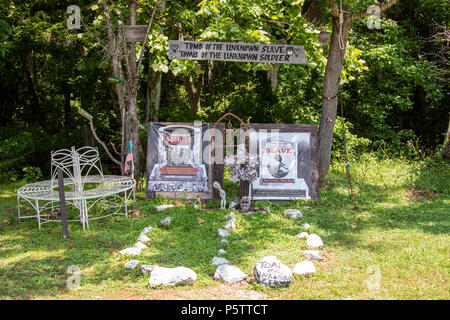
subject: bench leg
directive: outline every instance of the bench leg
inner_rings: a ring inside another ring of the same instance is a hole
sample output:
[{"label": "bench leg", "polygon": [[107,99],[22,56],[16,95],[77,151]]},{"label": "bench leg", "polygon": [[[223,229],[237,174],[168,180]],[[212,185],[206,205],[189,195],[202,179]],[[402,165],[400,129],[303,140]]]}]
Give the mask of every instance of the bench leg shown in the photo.
[{"label": "bench leg", "polygon": [[40,231],[41,228],[40,213],[39,203],[38,200],[35,200],[36,208],[37,215],[38,221],[38,225]]},{"label": "bench leg", "polygon": [[84,230],[85,232],[86,226],[89,227],[88,224],[88,216],[87,212],[86,199],[81,199],[80,212],[80,216],[83,228],[83,232]]},{"label": "bench leg", "polygon": [[18,215],[18,220],[20,223],[20,199],[18,194],[17,197],[17,201]]},{"label": "bench leg", "polygon": [[127,196],[127,192],[125,191],[124,199],[125,213],[126,218],[128,218],[127,211],[128,213],[127,204],[127,200],[128,200]]}]

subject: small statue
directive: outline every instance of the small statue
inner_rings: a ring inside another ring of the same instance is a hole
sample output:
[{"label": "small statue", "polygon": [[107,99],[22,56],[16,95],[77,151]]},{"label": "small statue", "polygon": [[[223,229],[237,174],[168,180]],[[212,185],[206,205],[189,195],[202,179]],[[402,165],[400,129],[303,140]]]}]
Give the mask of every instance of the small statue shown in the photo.
[{"label": "small statue", "polygon": [[236,209],[236,205],[237,205],[239,201],[237,197],[236,197],[230,202],[229,207],[230,210],[234,210]]},{"label": "small statue", "polygon": [[240,204],[241,210],[246,211],[248,211],[250,209],[251,203],[250,198],[246,196],[245,196],[240,200]]},{"label": "small statue", "polygon": [[201,210],[202,208],[202,201],[201,197],[197,197],[197,198],[194,202],[194,208],[197,210]]},{"label": "small statue", "polygon": [[213,187],[218,190],[221,200],[221,204],[220,209],[226,209],[226,193],[221,187],[219,183],[219,182],[216,181],[213,183]]}]

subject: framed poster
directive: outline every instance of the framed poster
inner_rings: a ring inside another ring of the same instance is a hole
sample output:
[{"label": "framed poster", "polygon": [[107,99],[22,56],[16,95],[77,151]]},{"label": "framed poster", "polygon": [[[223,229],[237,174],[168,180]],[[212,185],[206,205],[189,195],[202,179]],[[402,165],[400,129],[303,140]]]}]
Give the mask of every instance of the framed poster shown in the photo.
[{"label": "framed poster", "polygon": [[[148,141],[147,148],[147,172],[146,199],[151,199],[156,197],[156,195],[161,195],[168,198],[195,199],[199,197],[206,200],[212,198],[211,166],[203,159],[204,149],[209,146],[209,140],[203,137],[210,127],[210,124],[198,123],[149,123]],[[216,166],[218,171],[215,175],[223,186],[223,165],[221,166]]]},{"label": "framed poster", "polygon": [[317,201],[319,197],[318,152],[318,134],[316,125],[274,124],[249,124],[249,142],[252,147],[253,152],[257,153],[259,161],[257,169],[258,175],[257,179],[249,187],[249,193],[253,198],[254,201],[263,200],[275,200],[284,201],[298,199],[312,200]]}]

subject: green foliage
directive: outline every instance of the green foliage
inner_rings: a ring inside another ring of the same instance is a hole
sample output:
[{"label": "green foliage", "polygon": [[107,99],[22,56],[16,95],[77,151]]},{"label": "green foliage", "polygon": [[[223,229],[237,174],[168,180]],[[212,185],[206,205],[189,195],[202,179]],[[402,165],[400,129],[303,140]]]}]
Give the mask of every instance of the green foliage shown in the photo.
[{"label": "green foliage", "polygon": [[368,151],[371,143],[370,139],[363,138],[351,133],[353,126],[349,121],[345,121],[345,126],[342,117],[337,117],[335,127],[333,138],[333,144],[332,157],[338,161],[344,162],[346,152],[348,155],[349,161],[357,159],[361,155]]},{"label": "green foliage", "polygon": [[[233,0],[191,1],[166,1],[165,9],[157,11],[147,46],[140,81],[138,112],[141,123],[146,117],[147,85],[151,85],[150,68],[163,74],[160,107],[158,115],[160,121],[185,121],[200,120],[214,122],[227,111],[233,112],[247,122],[300,123],[319,124],[321,111],[323,80],[329,47],[319,45],[317,37],[320,30],[331,32],[329,9],[333,1],[318,1],[325,9],[321,19],[324,26],[312,25],[300,16],[301,6],[305,1],[254,0],[245,2]],[[87,144],[86,121],[76,111],[81,107],[93,115],[97,132],[102,140],[119,146],[121,142],[121,121],[113,83],[108,81],[112,73],[105,57],[107,38],[101,1],[79,1],[84,25],[80,30],[66,30],[67,2],[33,0],[28,2],[12,1],[0,3],[0,92],[0,141],[10,143],[0,147],[0,164],[4,176],[21,178],[25,166],[39,167],[45,177],[48,172],[49,152],[58,148]],[[367,17],[352,23],[341,79],[341,92],[343,99],[350,156],[355,157],[364,150],[376,150],[407,158],[423,158],[441,145],[448,122],[448,89],[446,85],[448,74],[444,65],[433,58],[444,43],[423,41],[437,32],[434,22],[443,25],[449,24],[448,1],[437,0],[401,1],[382,15],[382,30],[367,29]],[[304,46],[308,63],[304,65],[281,65],[172,60],[167,58],[168,40],[180,38],[196,40],[276,43],[280,41]],[[200,98],[201,111],[197,113],[191,109],[189,91],[185,82],[190,76],[195,84],[201,75],[203,79]],[[116,25],[121,15],[127,22],[130,2],[122,0],[112,2],[111,19]],[[143,0],[138,7],[137,24],[147,24],[156,0]],[[343,127],[338,117],[332,155],[337,159],[342,159]],[[350,12],[364,11],[377,1],[353,1],[342,1]],[[268,70],[278,68],[276,90],[272,89],[267,77]],[[145,147],[146,132],[144,123],[140,135]],[[107,157],[103,155],[106,167],[114,168]],[[29,152],[27,156],[16,161],[11,161]]]},{"label": "green foliage", "polygon": [[3,137],[8,136],[8,138],[3,138],[0,142],[0,180],[4,182],[7,181],[16,181],[19,177],[19,173],[24,165],[25,165],[30,158],[31,153],[33,152],[35,147],[33,142],[32,133],[27,131],[23,131],[17,134],[16,129],[12,129],[16,134],[12,135],[12,131],[10,128],[0,128],[2,133],[0,136]]},{"label": "green foliage", "polygon": [[23,180],[30,183],[31,182],[35,182],[41,180],[42,176],[42,173],[39,167],[38,167],[27,166],[23,168],[24,176]]}]

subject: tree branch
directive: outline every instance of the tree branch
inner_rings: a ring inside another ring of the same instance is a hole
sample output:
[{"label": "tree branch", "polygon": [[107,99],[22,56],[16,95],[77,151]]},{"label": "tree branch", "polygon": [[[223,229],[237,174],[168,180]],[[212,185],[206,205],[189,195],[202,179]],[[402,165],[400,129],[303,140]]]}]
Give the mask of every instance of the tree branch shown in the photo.
[{"label": "tree branch", "polygon": [[120,166],[122,172],[123,167],[122,169],[123,164],[118,160],[113,157],[105,143],[97,136],[92,120],[89,121],[89,122],[91,130],[96,140],[102,145],[105,150],[107,154],[113,162]]},{"label": "tree branch", "polygon": [[[380,12],[382,12],[386,10],[399,1],[397,0],[390,0],[385,2],[380,5]],[[361,11],[361,12],[354,14],[351,17],[351,21],[354,21],[361,18],[371,15],[371,13],[369,13],[366,11]]]},{"label": "tree branch", "polygon": [[121,157],[125,154],[123,154],[119,153],[119,150],[118,152],[113,142],[110,142],[111,145],[113,150],[116,154],[117,155]]},{"label": "tree branch", "polygon": [[147,28],[146,33],[143,44],[142,45],[141,50],[138,61],[136,71],[136,75],[134,79],[133,80],[133,87],[136,88],[137,86],[139,77],[140,69],[144,55],[145,47],[148,40],[148,36],[151,29],[151,28],[156,11],[160,5],[161,0],[158,0],[156,3],[154,8]]}]

